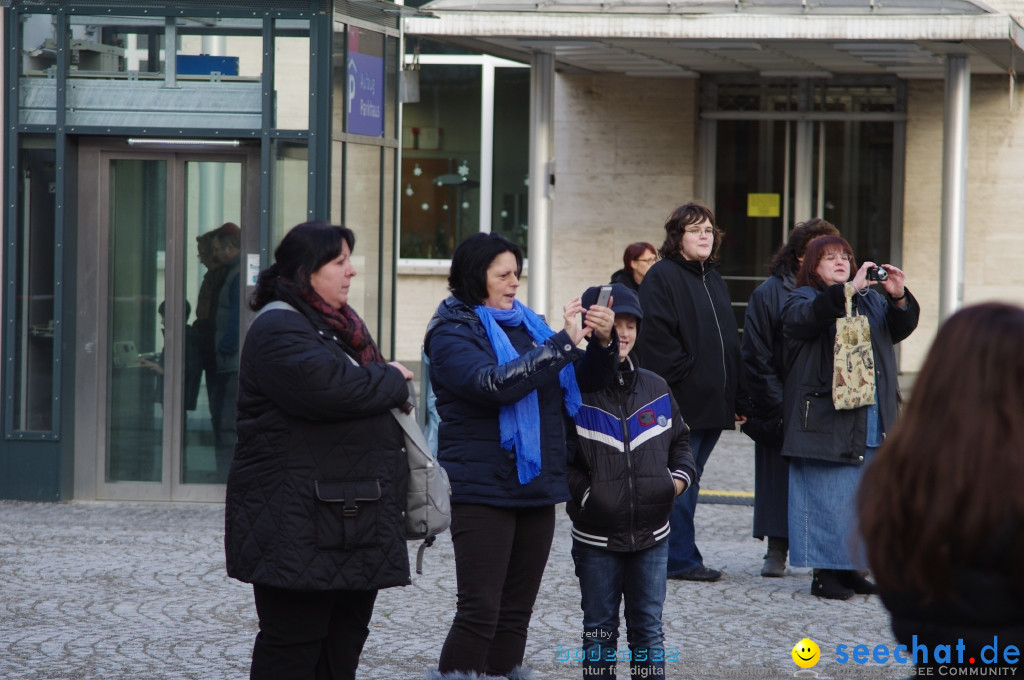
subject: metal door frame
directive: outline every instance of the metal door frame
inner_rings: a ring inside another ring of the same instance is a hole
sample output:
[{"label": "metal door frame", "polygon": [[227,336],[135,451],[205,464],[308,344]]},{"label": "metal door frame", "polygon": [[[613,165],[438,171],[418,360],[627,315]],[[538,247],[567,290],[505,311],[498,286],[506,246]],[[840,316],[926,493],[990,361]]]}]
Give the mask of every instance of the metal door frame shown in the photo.
[{"label": "metal door frame", "polygon": [[[181,482],[183,410],[179,407],[165,411],[160,482],[109,482],[105,481],[107,400],[105,394],[109,355],[107,290],[109,285],[110,162],[116,160],[167,160],[166,294],[167,326],[172,328],[184,325],[182,295],[184,279],[183,258],[188,258],[190,244],[185,242],[185,165],[189,162],[236,162],[241,164],[241,199],[243,227],[241,249],[245,268],[245,253],[259,253],[260,222],[259,207],[260,149],[258,144],[230,149],[177,148],[159,149],[128,148],[123,138],[82,138],[79,148],[79,230],[76,351],[77,367],[75,378],[75,499],[194,501],[222,502],[224,497],[224,484],[188,484]],[[168,334],[165,338],[165,375],[182,375],[177,345],[184,334]],[[181,380],[165,380],[164,403],[182,404],[182,385]],[[249,288],[244,270],[239,282],[243,307]],[[251,315],[240,312],[240,342]]]}]

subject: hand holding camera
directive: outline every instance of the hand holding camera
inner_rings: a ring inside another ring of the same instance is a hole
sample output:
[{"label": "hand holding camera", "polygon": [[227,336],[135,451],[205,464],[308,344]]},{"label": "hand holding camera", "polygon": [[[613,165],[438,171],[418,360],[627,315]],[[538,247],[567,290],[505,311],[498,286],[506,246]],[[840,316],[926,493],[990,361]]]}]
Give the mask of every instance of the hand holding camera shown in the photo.
[{"label": "hand holding camera", "polygon": [[[896,267],[888,264],[878,265],[874,262],[866,261],[861,266],[851,282],[858,290],[862,290],[875,283],[881,285],[888,295],[895,300],[901,301],[905,298],[904,280],[905,276],[903,271]],[[904,302],[898,306],[905,306]]]},{"label": "hand holding camera", "polygon": [[888,272],[881,267],[875,266],[867,268],[866,272],[866,278],[868,281],[883,282],[888,279]]}]

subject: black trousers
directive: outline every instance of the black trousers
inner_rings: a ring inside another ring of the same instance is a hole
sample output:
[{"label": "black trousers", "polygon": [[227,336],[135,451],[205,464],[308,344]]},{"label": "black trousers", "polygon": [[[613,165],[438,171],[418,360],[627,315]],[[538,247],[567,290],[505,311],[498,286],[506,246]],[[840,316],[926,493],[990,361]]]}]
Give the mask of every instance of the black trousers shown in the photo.
[{"label": "black trousers", "polygon": [[530,619],[548,557],[554,533],[555,511],[553,506],[522,509],[509,509],[470,504],[454,504],[452,510],[451,533],[455,556],[458,597],[456,615],[441,652],[439,667],[441,674],[457,671],[504,675],[522,664]]},{"label": "black trousers", "polygon": [[368,624],[372,614],[377,591],[299,591],[260,585],[253,585],[260,630],[255,640],[250,676],[250,680],[354,680],[361,651],[369,633]]}]

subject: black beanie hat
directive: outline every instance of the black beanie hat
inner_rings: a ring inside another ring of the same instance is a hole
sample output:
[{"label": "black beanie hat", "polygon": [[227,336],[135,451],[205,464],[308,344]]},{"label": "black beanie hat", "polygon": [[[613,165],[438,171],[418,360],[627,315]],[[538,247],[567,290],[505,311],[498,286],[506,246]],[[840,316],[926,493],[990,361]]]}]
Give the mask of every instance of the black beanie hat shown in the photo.
[{"label": "black beanie hat", "polygon": [[[636,293],[621,283],[610,284],[612,288],[611,295],[612,300],[611,309],[616,314],[631,314],[639,320],[643,320],[643,313]],[[601,286],[593,286],[584,291],[581,297],[581,303],[585,309],[597,302]]]}]

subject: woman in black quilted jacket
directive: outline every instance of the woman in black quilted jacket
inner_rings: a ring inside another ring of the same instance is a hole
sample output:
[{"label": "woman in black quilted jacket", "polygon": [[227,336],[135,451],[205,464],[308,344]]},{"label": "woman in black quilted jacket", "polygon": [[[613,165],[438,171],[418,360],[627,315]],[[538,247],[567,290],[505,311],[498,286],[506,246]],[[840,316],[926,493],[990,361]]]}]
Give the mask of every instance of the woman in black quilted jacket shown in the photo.
[{"label": "woman in black quilted jacket", "polygon": [[409,584],[409,569],[403,519],[408,471],[403,436],[389,409],[406,405],[412,373],[398,362],[386,362],[358,314],[347,304],[351,280],[356,272],[351,260],[354,235],[349,229],[324,223],[304,223],[293,228],[276,248],[274,265],[261,272],[250,306],[260,312],[247,334],[240,358],[237,426],[238,440],[227,484],[225,545],[228,575],[252,584],[260,629],[254,644],[251,679],[354,679],[378,589]]}]

